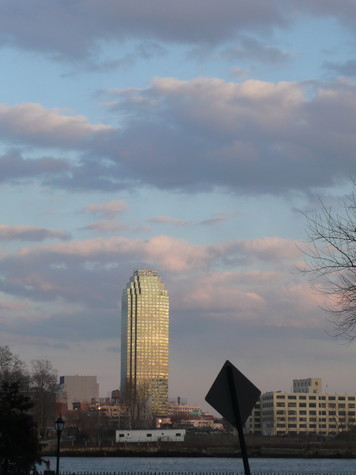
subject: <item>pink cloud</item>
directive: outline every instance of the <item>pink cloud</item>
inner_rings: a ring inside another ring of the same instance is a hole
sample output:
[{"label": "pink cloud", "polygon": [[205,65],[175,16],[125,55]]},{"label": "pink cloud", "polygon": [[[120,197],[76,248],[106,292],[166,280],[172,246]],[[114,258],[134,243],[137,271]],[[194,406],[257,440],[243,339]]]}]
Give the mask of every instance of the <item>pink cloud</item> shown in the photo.
[{"label": "pink cloud", "polygon": [[47,318],[50,316],[43,306],[40,310],[34,306],[32,302],[28,301],[12,300],[14,301],[5,301],[1,302],[0,307],[0,320],[3,325],[3,329],[8,328],[12,328],[16,326],[21,322],[33,322],[42,320]]},{"label": "pink cloud", "polygon": [[299,242],[276,237],[263,237],[265,238],[249,239],[224,242],[211,247],[211,253],[221,253],[221,255],[231,256],[238,254],[257,260],[266,261],[279,261],[296,259],[302,255],[302,251],[298,247]]},{"label": "pink cloud", "polygon": [[[105,308],[109,315],[116,312],[117,301],[113,297],[114,288],[113,280],[125,284],[131,270],[142,264],[157,269],[170,290],[173,312],[193,315],[197,318],[234,321],[257,325],[300,328],[321,326],[325,320],[320,317],[319,301],[304,279],[304,275],[295,273],[293,257],[295,256],[294,242],[278,238],[269,238],[200,245],[162,235],[145,240],[116,237],[58,243],[28,248],[0,258],[4,278],[2,285],[13,296],[19,295],[45,304],[62,299],[68,305],[79,304],[84,306],[83,314],[96,307]],[[221,265],[230,267],[230,271],[220,272]],[[69,311],[64,305],[60,312]],[[254,268],[262,262],[263,268]]]},{"label": "pink cloud", "polygon": [[78,115],[74,116],[68,115],[64,115],[59,109],[48,109],[41,105],[36,103],[27,103],[10,106],[2,103],[0,106],[0,135],[7,138],[12,136],[17,140],[35,142],[40,141],[43,145],[65,146],[72,146],[76,147],[82,145],[83,141],[87,139],[93,135],[113,131],[112,127],[100,124],[96,125],[90,124],[84,116]]},{"label": "pink cloud", "polygon": [[230,219],[234,216],[238,215],[242,216],[247,214],[246,213],[240,212],[235,212],[221,211],[216,213],[215,213],[213,217],[200,221],[198,224],[203,225],[214,225],[219,224],[226,221]]},{"label": "pink cloud", "polygon": [[12,240],[35,241],[41,241],[47,239],[52,239],[69,240],[69,234],[63,231],[58,231],[50,230],[43,228],[35,226],[16,226],[0,225],[0,240]]},{"label": "pink cloud", "polygon": [[[221,79],[213,78],[203,78],[199,77],[188,81],[171,78],[157,78],[153,80],[152,87],[145,95],[164,97],[167,104],[173,109],[176,116],[181,120],[197,123],[207,131],[214,129],[214,134],[218,131],[234,134],[241,131],[245,128],[245,120],[253,121],[255,127],[262,128],[265,132],[274,133],[285,129],[292,119],[295,120],[298,115],[299,108],[304,99],[304,92],[303,85],[293,82],[282,82],[274,83],[257,80],[247,80],[241,83],[235,82],[228,83]],[[189,96],[194,98],[194,102],[182,101],[178,99]]]},{"label": "pink cloud", "polygon": [[148,222],[158,224],[171,224],[177,226],[184,226],[188,224],[187,221],[180,219],[172,218],[165,216],[158,216],[148,220]]},{"label": "pink cloud", "polygon": [[[236,193],[242,192],[254,194],[267,192],[281,196],[281,192],[298,189],[305,190],[317,186],[327,186],[334,181],[334,176],[352,176],[355,142],[351,124],[355,121],[355,88],[353,84],[337,81],[319,85],[314,82],[293,82],[281,81],[276,83],[257,80],[248,80],[241,82],[228,82],[221,79],[198,77],[187,81],[171,77],[153,79],[150,86],[144,89],[108,91],[118,102],[111,102],[110,107],[113,113],[126,112],[128,117],[123,131],[126,141],[121,160],[137,179],[161,188],[183,189],[190,190],[202,187],[224,186]],[[337,147],[340,151],[337,166],[332,151]],[[135,139],[139,132],[141,137],[138,144]],[[143,152],[147,160],[142,161]],[[190,174],[184,173],[189,168]]]},{"label": "pink cloud", "polygon": [[50,292],[48,291],[58,290],[59,288],[58,286],[53,284],[43,277],[42,277],[40,273],[33,271],[11,279],[10,278],[10,282],[14,284],[19,284],[26,287],[35,288],[41,291]]},{"label": "pink cloud", "polygon": [[[198,314],[205,318],[238,321],[277,327],[310,328],[321,327],[324,322],[319,305],[321,299],[316,299],[312,288],[304,282],[299,282],[296,276],[287,273],[255,271],[249,272],[238,271],[234,272],[210,272],[189,281],[187,285],[180,286],[178,290],[178,307],[184,309],[186,313]],[[175,311],[178,311],[174,304]]]},{"label": "pink cloud", "polygon": [[184,288],[182,295],[180,295],[181,303],[184,307],[191,310],[196,309],[210,317],[219,318],[247,319],[255,318],[264,306],[264,300],[255,286],[240,285],[237,283],[244,280],[245,272],[239,273],[215,273],[211,272],[193,280],[188,286]]},{"label": "pink cloud", "polygon": [[29,305],[28,303],[21,301],[4,301],[0,303],[0,309],[2,312],[5,311],[21,311],[28,310],[30,306]]},{"label": "pink cloud", "polygon": [[294,259],[302,253],[296,246],[295,242],[279,238],[264,238],[252,240],[241,240],[210,244],[206,245],[192,244],[185,240],[163,235],[153,237],[144,241],[139,239],[131,239],[122,237],[100,238],[39,246],[35,248],[24,248],[13,255],[19,259],[25,256],[32,256],[48,254],[78,257],[78,259],[100,259],[106,257],[110,257],[114,259],[121,255],[131,259],[133,257],[141,261],[145,260],[170,271],[181,271],[191,269],[205,269],[219,263],[222,259],[225,263],[231,261],[231,265],[235,265],[241,259],[250,259],[276,263]]},{"label": "pink cloud", "polygon": [[298,247],[298,241],[289,240],[277,237],[263,237],[265,238],[254,239],[252,240],[238,241],[242,251],[256,256],[263,260],[288,259],[296,259],[302,255],[302,251]]},{"label": "pink cloud", "polygon": [[88,225],[84,227],[80,228],[80,230],[85,230],[94,231],[102,233],[120,232],[127,229],[127,228],[124,224],[112,221],[100,221]]},{"label": "pink cloud", "polygon": [[108,218],[116,217],[118,214],[122,214],[127,212],[129,208],[127,203],[122,200],[114,200],[104,203],[92,204],[85,206],[82,210],[82,212],[87,213],[91,213]]},{"label": "pink cloud", "polygon": [[154,262],[158,260],[166,269],[172,272],[179,272],[186,271],[191,268],[198,267],[204,268],[208,264],[209,258],[208,254],[204,246],[194,245],[180,239],[173,239],[167,236],[158,236],[151,239],[146,243],[146,255]]}]

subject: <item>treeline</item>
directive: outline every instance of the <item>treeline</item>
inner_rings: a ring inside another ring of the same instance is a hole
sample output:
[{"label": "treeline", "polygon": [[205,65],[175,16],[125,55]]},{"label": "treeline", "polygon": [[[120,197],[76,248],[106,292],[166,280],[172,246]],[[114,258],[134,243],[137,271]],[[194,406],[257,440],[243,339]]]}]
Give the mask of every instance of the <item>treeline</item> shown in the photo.
[{"label": "treeline", "polygon": [[55,419],[55,406],[57,391],[57,374],[48,360],[33,360],[29,369],[17,355],[13,354],[8,346],[0,346],[0,475],[13,474],[24,475],[30,472],[35,463],[39,462],[41,449],[40,440],[47,437],[48,426],[52,426]]}]

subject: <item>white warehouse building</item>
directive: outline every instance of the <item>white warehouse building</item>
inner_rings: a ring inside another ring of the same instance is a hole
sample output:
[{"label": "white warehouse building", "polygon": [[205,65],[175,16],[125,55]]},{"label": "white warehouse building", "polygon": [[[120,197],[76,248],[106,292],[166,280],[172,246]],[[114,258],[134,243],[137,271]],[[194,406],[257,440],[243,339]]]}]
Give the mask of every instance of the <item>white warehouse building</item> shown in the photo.
[{"label": "white warehouse building", "polygon": [[116,430],[116,443],[139,443],[143,442],[147,443],[152,442],[168,441],[173,442],[182,442],[185,440],[185,436],[186,432],[185,429],[168,429],[164,430],[158,429],[151,430]]}]

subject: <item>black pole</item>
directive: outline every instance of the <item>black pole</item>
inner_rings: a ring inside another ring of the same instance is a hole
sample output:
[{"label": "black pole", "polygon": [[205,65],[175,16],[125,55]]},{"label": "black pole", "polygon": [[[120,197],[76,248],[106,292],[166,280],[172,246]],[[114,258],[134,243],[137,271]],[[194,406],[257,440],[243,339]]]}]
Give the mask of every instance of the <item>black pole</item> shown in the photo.
[{"label": "black pole", "polygon": [[57,451],[56,468],[56,475],[59,475],[59,468],[60,450],[60,445],[61,431],[57,431]]},{"label": "black pole", "polygon": [[248,458],[247,452],[241,419],[237,396],[236,388],[234,382],[233,374],[231,366],[227,366],[227,372],[232,402],[236,424],[237,429],[240,443],[241,453],[244,467],[245,475],[251,475]]}]

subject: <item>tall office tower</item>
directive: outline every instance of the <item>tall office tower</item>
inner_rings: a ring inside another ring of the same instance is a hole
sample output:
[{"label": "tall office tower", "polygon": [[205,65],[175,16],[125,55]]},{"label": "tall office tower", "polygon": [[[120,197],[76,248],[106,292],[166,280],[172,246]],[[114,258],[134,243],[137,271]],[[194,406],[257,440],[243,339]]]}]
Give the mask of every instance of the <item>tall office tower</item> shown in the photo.
[{"label": "tall office tower", "polygon": [[168,356],[169,334],[169,300],[168,293],[157,272],[153,270],[136,270],[123,292],[122,299],[121,358],[121,391],[123,399],[128,405],[136,406],[138,411],[145,411],[146,415],[151,412],[154,416],[162,416],[167,414],[168,392]]}]

